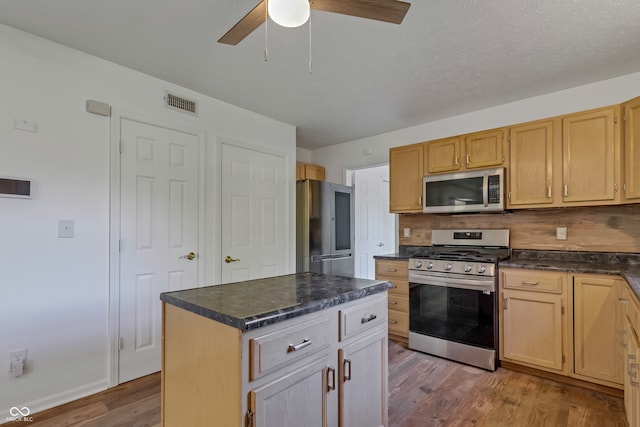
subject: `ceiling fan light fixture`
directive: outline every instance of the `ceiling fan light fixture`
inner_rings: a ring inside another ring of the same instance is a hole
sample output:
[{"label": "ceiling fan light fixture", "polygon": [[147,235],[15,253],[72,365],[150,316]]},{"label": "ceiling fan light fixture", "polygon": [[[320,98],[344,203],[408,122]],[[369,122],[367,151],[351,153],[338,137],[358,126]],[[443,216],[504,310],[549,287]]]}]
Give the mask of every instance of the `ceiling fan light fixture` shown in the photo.
[{"label": "ceiling fan light fixture", "polygon": [[308,0],[268,0],[268,16],[276,23],[284,27],[294,28],[303,25],[309,19],[310,13],[310,5]]}]

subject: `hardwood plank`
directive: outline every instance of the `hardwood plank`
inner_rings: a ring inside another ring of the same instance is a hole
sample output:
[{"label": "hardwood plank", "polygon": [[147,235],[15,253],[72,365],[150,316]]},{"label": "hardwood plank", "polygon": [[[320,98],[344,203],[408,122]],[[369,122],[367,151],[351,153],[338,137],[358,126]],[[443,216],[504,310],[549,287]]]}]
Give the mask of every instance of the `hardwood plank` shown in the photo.
[{"label": "hardwood plank", "polygon": [[[397,342],[389,341],[389,427],[447,427],[470,426],[483,427],[558,426],[577,427],[625,427],[624,403],[620,397],[508,369],[500,368],[494,373],[410,350]],[[34,414],[34,425],[48,427],[73,427],[86,426],[109,427],[160,427],[160,374],[156,373],[74,402]]]}]

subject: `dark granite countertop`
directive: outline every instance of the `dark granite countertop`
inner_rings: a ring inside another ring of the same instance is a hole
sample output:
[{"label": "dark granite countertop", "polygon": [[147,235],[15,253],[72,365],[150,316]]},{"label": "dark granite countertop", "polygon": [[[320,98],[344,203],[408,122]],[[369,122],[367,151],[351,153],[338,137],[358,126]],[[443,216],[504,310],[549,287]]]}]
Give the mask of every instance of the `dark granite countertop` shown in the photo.
[{"label": "dark granite countertop", "polygon": [[280,322],[289,319],[329,308],[336,305],[348,302],[388,290],[392,286],[388,281],[359,279],[340,276],[332,276],[315,273],[298,273],[248,281],[162,293],[159,298],[165,302],[211,319],[218,321],[245,331]]},{"label": "dark granite countertop", "polygon": [[640,300],[640,254],[626,253],[555,251],[527,250],[513,250],[510,259],[499,262],[500,267],[518,268],[596,274],[618,275],[624,278]]}]

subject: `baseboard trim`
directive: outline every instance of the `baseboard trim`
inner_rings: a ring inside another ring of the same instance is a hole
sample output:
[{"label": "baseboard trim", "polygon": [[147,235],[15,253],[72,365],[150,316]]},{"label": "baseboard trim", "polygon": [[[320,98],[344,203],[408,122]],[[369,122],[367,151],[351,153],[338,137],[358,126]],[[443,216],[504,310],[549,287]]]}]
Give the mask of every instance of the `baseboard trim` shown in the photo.
[{"label": "baseboard trim", "polygon": [[507,369],[532,375],[583,388],[620,398],[624,398],[624,392],[623,390],[586,381],[537,369],[512,363],[503,361],[501,361],[501,367]]},{"label": "baseboard trim", "polygon": [[[20,408],[29,407],[30,417],[42,411],[76,400],[80,399],[105,390],[108,388],[108,382],[106,379],[88,384],[39,399],[29,402],[22,402],[19,404]],[[16,421],[15,418],[9,417],[11,407],[4,409],[0,409],[0,424]],[[33,420],[37,422],[37,415]]]}]

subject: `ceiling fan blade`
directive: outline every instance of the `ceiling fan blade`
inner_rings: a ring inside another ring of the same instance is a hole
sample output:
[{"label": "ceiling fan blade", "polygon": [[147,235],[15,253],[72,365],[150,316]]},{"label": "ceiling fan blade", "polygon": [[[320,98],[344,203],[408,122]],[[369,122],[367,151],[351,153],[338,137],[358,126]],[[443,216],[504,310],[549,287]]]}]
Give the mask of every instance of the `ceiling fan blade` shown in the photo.
[{"label": "ceiling fan blade", "polygon": [[256,6],[239,21],[226,33],[217,42],[232,45],[236,45],[263,23],[266,17],[266,0],[263,0]]},{"label": "ceiling fan blade", "polygon": [[311,0],[311,8],[313,9],[365,18],[375,20],[398,24],[402,22],[410,6],[410,3],[396,0]]}]

